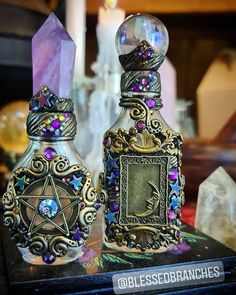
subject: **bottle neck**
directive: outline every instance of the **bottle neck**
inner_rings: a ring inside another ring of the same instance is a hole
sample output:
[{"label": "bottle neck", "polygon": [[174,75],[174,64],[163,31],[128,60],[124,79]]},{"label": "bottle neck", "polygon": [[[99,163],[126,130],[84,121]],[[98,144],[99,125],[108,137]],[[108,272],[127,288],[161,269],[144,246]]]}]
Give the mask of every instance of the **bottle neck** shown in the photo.
[{"label": "bottle neck", "polygon": [[153,113],[154,110],[158,110],[162,107],[161,92],[161,84],[160,75],[157,71],[153,70],[145,71],[129,71],[122,74],[121,79],[121,97],[120,106],[127,108],[131,108],[136,107],[141,110],[141,109],[145,109],[145,112],[149,112]]}]

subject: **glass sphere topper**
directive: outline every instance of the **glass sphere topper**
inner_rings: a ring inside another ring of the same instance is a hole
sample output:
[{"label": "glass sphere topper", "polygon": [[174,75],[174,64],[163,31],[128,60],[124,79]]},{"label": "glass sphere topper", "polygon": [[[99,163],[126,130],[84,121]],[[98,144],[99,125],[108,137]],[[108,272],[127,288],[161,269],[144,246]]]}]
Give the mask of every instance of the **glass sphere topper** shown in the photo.
[{"label": "glass sphere topper", "polygon": [[122,23],[117,32],[115,41],[118,54],[121,55],[129,53],[133,50],[144,40],[148,42],[160,55],[165,55],[168,49],[169,41],[168,31],[162,22],[158,19],[152,16],[143,14],[137,14],[129,17]]}]

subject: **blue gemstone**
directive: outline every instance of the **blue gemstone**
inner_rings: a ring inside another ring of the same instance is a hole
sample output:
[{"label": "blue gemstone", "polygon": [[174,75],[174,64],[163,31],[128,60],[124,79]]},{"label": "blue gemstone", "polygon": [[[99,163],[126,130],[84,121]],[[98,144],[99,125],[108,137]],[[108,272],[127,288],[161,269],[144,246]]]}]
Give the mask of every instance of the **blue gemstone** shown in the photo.
[{"label": "blue gemstone", "polygon": [[119,171],[117,170],[115,171],[113,171],[113,175],[116,177],[120,176],[119,175]]},{"label": "blue gemstone", "polygon": [[81,232],[79,228],[78,227],[73,235],[73,240],[76,240],[77,241],[81,239]]},{"label": "blue gemstone", "polygon": [[49,218],[51,218],[55,216],[57,214],[58,210],[58,206],[55,200],[51,199],[46,199],[42,201],[41,201],[39,205],[39,210],[40,214]]},{"label": "blue gemstone", "polygon": [[131,248],[130,249],[135,247],[135,243],[133,242],[129,242],[127,246],[129,247],[127,248]]},{"label": "blue gemstone", "polygon": [[47,254],[42,255],[42,260],[47,264],[51,264],[55,262],[56,258],[56,257],[49,253],[45,253]]},{"label": "blue gemstone", "polygon": [[96,203],[94,206],[94,207],[97,211],[101,206],[101,203]]}]

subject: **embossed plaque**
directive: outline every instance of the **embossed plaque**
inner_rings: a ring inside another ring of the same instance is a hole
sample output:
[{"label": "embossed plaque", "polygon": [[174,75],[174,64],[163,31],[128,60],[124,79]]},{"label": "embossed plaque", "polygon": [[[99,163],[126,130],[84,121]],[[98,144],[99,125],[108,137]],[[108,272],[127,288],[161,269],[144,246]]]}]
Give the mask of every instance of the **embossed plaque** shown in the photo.
[{"label": "embossed plaque", "polygon": [[168,190],[167,179],[169,157],[165,156],[120,156],[121,177],[120,181],[121,193],[120,198],[121,204],[119,223],[123,225],[129,224],[136,225],[167,225],[167,214],[166,210],[167,206]]}]

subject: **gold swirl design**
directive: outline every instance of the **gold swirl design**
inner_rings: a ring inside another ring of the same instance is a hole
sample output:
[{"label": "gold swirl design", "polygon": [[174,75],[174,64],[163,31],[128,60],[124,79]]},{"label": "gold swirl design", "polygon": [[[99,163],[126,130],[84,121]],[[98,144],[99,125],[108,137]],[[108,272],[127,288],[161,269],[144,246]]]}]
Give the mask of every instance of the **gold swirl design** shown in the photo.
[{"label": "gold swirl design", "polygon": [[20,223],[20,218],[19,214],[16,214],[12,211],[7,211],[4,213],[3,220],[4,218],[4,223],[7,227],[12,229],[16,229]]},{"label": "gold swirl design", "polygon": [[161,123],[158,119],[154,119],[149,122],[147,122],[147,126],[148,130],[153,132],[156,133],[162,131],[163,127]]},{"label": "gold swirl design", "polygon": [[31,162],[30,169],[24,168],[19,168],[16,172],[16,173],[25,172],[30,174],[36,177],[43,177],[48,173],[49,169],[49,164],[47,160],[41,155],[36,155],[32,160]]},{"label": "gold swirl design", "polygon": [[[87,179],[84,185],[83,191],[82,190],[83,198],[83,202],[88,206],[93,206],[94,203],[96,199],[96,191],[91,185],[90,187],[91,181],[91,179]],[[84,190],[85,190],[87,191],[84,192]]]},{"label": "gold swirl design", "polygon": [[71,166],[70,165],[68,158],[67,158],[64,156],[57,156],[50,164],[50,171],[53,175],[58,176],[64,176],[77,171],[81,171],[85,176],[89,176],[90,174],[88,170],[83,166],[79,164]]},{"label": "gold swirl design", "polygon": [[29,249],[32,254],[37,256],[41,256],[42,254],[47,252],[48,246],[48,244],[44,237],[40,236],[35,236],[37,237],[33,237],[29,245]]},{"label": "gold swirl design", "polygon": [[102,189],[99,195],[99,199],[102,204],[106,204],[106,203],[108,199],[108,195],[105,189]]},{"label": "gold swirl design", "polygon": [[80,211],[79,220],[80,225],[82,229],[86,231],[90,229],[89,228],[88,225],[92,224],[95,221],[96,217],[96,209],[92,207],[86,208],[85,208]]},{"label": "gold swirl design", "polygon": [[10,210],[17,206],[18,206],[18,202],[13,196],[11,192],[6,192],[3,196],[3,204],[6,210]]},{"label": "gold swirl design", "polygon": [[[34,255],[41,255],[49,251],[53,255],[62,257],[68,253],[68,247],[75,247],[83,245],[89,234],[91,229],[89,226],[96,220],[96,210],[94,207],[97,197],[96,192],[92,185],[91,176],[87,168],[80,164],[70,166],[70,163],[67,157],[58,155],[52,160],[47,160],[42,154],[36,154],[31,160],[29,167],[31,168],[22,167],[14,171],[9,181],[7,191],[3,197],[3,201],[5,210],[4,217],[4,222],[6,226],[12,229],[12,236],[18,235],[21,230],[21,225],[26,227],[26,234],[31,225],[25,223],[22,216],[23,211],[28,204],[26,199],[30,199],[31,195],[24,194],[29,185],[34,185],[34,182],[46,177],[50,177],[51,180],[50,185],[56,189],[54,182],[52,183],[53,178],[59,182],[63,178],[70,174],[74,175],[74,173],[78,171],[85,181],[81,191],[75,189],[74,192],[77,196],[77,197],[69,195],[68,198],[72,198],[73,200],[71,204],[82,202],[85,204],[85,208],[79,212],[79,210],[75,211],[75,221],[82,225],[80,229],[84,231],[83,236],[79,241],[75,241],[72,239],[73,231],[67,224],[68,229],[64,236],[53,235],[49,240],[47,235],[39,234],[35,232],[31,234],[30,239],[24,238],[18,245],[25,248],[29,246],[29,251]],[[20,190],[15,191],[17,177],[23,177],[24,176],[26,180],[25,187]],[[37,210],[30,203],[29,208]],[[58,226],[55,221],[52,220],[53,224]],[[32,196],[33,197],[41,197],[39,196]],[[66,185],[64,182],[63,187]],[[66,208],[66,205],[62,210]],[[70,185],[70,190],[72,189]]]},{"label": "gold swirl design", "polygon": [[74,247],[78,246],[78,243],[75,241],[74,241],[62,236],[57,236],[59,237],[54,237],[50,243],[49,244],[49,250],[54,256],[61,257],[66,255],[68,251],[68,247]]},{"label": "gold swirl design", "polygon": [[126,246],[128,242],[132,242],[135,244],[135,248],[139,249],[143,251],[150,249],[158,249],[160,246],[167,247],[171,244],[175,245],[179,242],[174,233],[177,228],[173,225],[166,228],[162,228],[162,231],[156,228],[148,226],[141,226],[135,227],[128,229],[127,227],[123,227],[117,224],[116,225],[112,224],[110,229],[115,233],[115,237],[108,239],[108,242],[116,242],[119,247]]},{"label": "gold swirl design", "polygon": [[149,110],[145,103],[141,100],[136,98],[132,98],[126,99],[127,98],[122,98],[120,105],[122,106],[131,108],[130,113],[130,115],[131,119],[135,120],[142,119],[146,118],[146,121],[149,121]]}]

